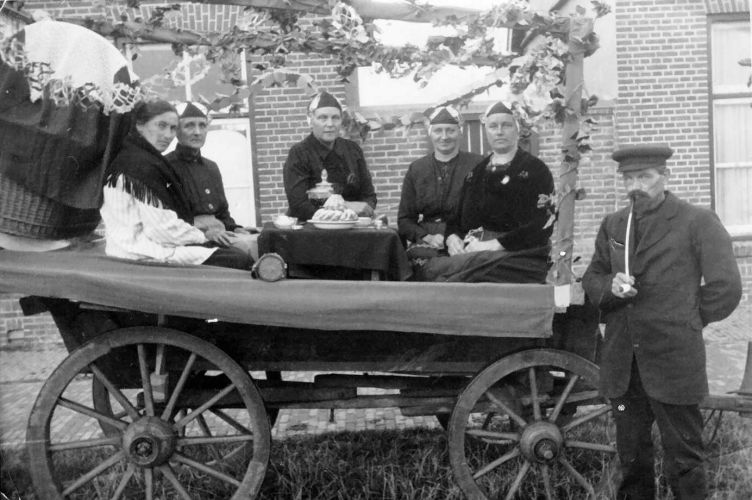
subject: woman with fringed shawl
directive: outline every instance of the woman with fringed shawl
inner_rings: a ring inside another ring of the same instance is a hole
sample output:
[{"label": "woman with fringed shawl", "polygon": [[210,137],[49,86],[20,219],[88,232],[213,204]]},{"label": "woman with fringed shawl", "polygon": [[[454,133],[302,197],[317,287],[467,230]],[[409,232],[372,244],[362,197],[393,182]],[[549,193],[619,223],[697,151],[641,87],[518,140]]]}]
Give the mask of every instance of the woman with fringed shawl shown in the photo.
[{"label": "woman with fringed shawl", "polygon": [[203,264],[250,270],[253,262],[247,254],[234,248],[218,248],[208,241],[203,232],[192,225],[193,219],[178,176],[162,155],[176,135],[178,116],[176,109],[166,101],[157,100],[141,103],[133,110],[134,127],[125,140],[122,148],[108,168],[105,179],[103,204],[101,214],[105,225],[106,255],[126,259],[187,265]]}]

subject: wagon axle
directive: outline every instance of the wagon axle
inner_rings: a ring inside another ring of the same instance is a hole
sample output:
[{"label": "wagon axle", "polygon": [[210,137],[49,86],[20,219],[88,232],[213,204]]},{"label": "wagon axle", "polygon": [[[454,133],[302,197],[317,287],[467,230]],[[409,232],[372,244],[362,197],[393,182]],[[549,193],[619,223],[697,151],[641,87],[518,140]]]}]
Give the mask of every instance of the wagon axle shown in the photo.
[{"label": "wagon axle", "polygon": [[141,418],[128,426],[123,435],[123,447],[129,460],[140,467],[153,467],[164,464],[175,451],[177,436],[174,430],[164,421],[156,417],[147,417]]},{"label": "wagon axle", "polygon": [[547,463],[551,462],[557,458],[561,450],[563,442],[563,438],[557,425],[549,422],[541,421],[537,421],[525,427],[520,438],[520,451],[526,459],[532,462]]}]

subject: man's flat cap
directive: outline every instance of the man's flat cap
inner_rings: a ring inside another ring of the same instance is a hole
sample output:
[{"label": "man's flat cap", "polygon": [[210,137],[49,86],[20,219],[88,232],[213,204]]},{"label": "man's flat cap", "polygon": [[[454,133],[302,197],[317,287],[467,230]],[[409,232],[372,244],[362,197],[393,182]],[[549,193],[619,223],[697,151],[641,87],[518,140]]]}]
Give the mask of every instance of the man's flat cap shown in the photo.
[{"label": "man's flat cap", "polygon": [[668,158],[672,156],[673,150],[665,144],[653,144],[651,145],[628,145],[620,148],[612,154],[612,159],[619,163],[617,170],[619,172],[635,171],[650,168],[657,168],[664,167]]}]

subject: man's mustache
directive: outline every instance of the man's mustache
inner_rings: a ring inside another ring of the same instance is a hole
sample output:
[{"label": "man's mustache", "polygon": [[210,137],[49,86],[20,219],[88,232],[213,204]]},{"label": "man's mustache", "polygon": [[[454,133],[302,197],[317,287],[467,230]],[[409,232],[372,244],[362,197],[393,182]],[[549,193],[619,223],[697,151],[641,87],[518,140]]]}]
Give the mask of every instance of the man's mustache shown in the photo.
[{"label": "man's mustache", "polygon": [[629,199],[630,201],[635,202],[641,199],[645,199],[650,198],[649,194],[644,191],[638,189],[629,191],[625,197],[625,199]]}]

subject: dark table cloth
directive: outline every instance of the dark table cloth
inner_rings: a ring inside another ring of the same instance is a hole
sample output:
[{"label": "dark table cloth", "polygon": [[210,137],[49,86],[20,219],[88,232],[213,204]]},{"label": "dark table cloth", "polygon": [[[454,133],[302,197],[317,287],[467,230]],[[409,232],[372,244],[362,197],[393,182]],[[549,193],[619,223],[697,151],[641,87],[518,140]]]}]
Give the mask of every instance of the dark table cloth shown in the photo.
[{"label": "dark table cloth", "polygon": [[397,281],[405,280],[411,276],[411,268],[397,232],[388,228],[377,229],[373,228],[355,228],[343,230],[316,229],[311,223],[306,223],[301,230],[279,229],[270,224],[265,226],[258,239],[259,254],[274,252],[280,255],[288,265],[307,266],[329,266],[333,268],[345,268],[365,271],[376,270],[382,273],[388,280]]}]

